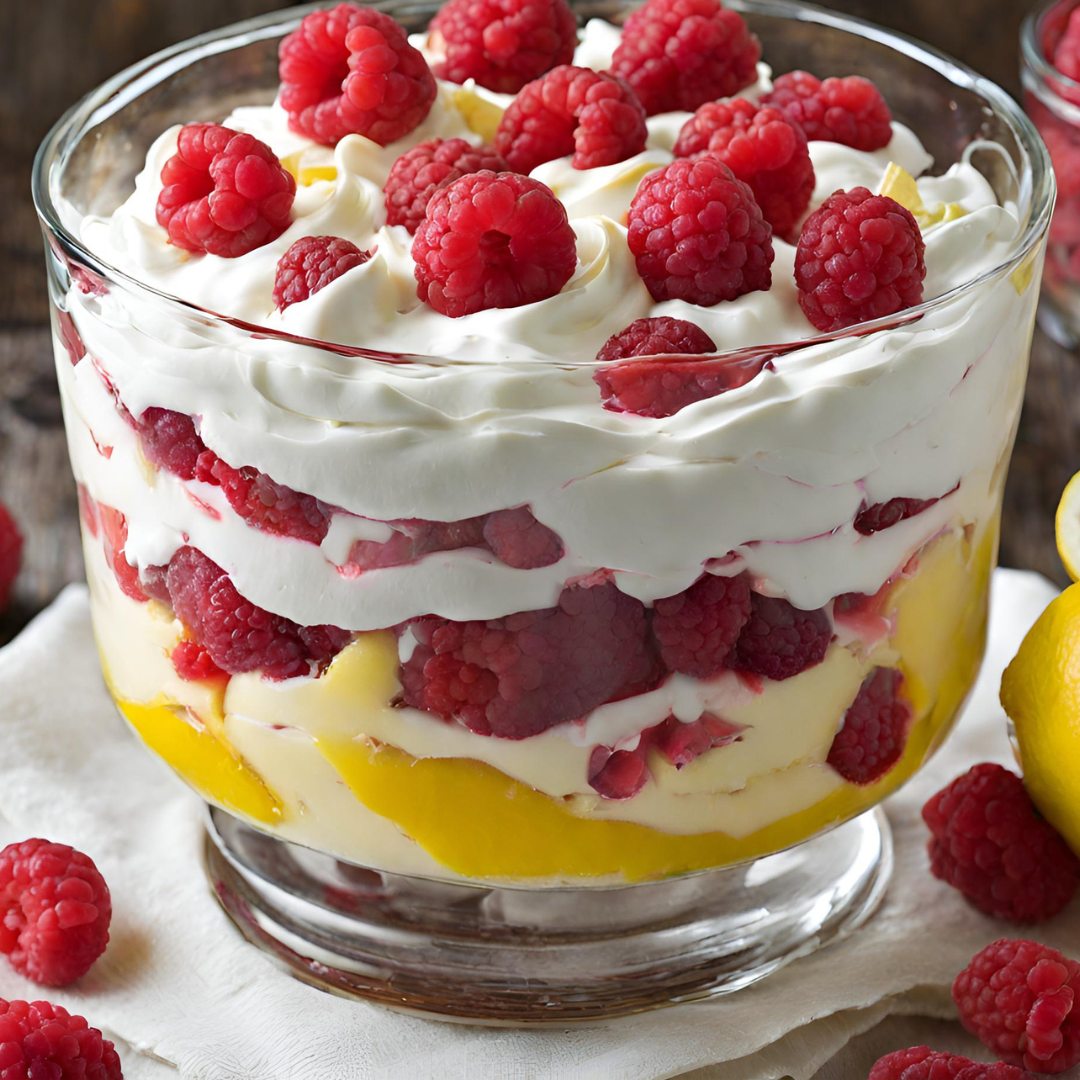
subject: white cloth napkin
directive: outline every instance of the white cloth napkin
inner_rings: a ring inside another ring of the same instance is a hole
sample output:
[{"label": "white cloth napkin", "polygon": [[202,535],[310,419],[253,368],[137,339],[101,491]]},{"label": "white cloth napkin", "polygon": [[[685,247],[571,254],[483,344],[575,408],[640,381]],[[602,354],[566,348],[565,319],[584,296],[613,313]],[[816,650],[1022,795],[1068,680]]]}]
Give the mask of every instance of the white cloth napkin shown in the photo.
[{"label": "white cloth napkin", "polygon": [[[117,716],[104,689],[91,636],[85,587],[71,587],[16,640],[0,652],[0,840],[40,835],[77,846],[93,857],[111,885],[115,907],[112,941],[104,957],[75,988],[44,995],[85,1017],[118,1040],[128,1080],[173,1077],[207,1080],[358,1080],[370,1078],[478,1077],[615,1078],[650,1080],[693,1072],[710,1080],[806,1080],[850,1038],[896,1010],[950,1016],[947,987],[976,950],[1011,928],[983,917],[928,873],[919,809],[928,795],[978,760],[1012,760],[996,693],[1002,669],[1056,590],[1038,575],[1002,570],[995,574],[989,654],[963,722],[932,764],[887,804],[896,843],[896,872],[885,903],[872,922],[843,944],[815,953],[737,995],[616,1021],[558,1029],[500,1029],[432,1022],[329,996],[293,980],[240,938],[209,892],[201,864],[202,810],[199,800],[142,748]],[[1080,958],[1080,901],[1039,933],[1040,938]],[[0,997],[43,997],[0,961]]]}]

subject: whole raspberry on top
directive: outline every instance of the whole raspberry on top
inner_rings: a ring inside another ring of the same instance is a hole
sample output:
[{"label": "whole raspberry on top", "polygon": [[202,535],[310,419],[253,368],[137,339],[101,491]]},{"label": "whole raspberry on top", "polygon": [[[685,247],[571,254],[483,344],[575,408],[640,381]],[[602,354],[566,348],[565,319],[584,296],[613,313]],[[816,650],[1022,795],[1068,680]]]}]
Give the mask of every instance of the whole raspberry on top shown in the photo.
[{"label": "whole raspberry on top", "polygon": [[770,289],[774,254],[770,229],[748,185],[734,177],[729,167],[707,154],[694,160],[681,159],[644,177],[628,211],[628,244],[636,260],[639,274],[656,302],[675,299],[708,307],[753,291]]},{"label": "whole raspberry on top", "polygon": [[428,204],[425,219],[416,232],[412,247],[418,296],[441,314],[456,318],[490,308],[510,308],[546,299],[559,293],[576,269],[576,238],[563,205],[543,183],[515,173],[483,171],[462,177],[447,187],[438,189]]},{"label": "whole raspberry on top", "polygon": [[243,134],[217,124],[201,123],[184,125],[179,134],[177,153],[168,159],[161,172],[163,187],[156,205],[157,222],[167,230],[170,242],[181,249],[229,258],[239,257],[277,238],[290,224],[296,181],[282,165],[270,147],[250,134]]},{"label": "whole raspberry on top", "polygon": [[652,630],[660,648],[661,658],[669,669],[699,679],[710,679],[724,669],[726,660],[752,612],[751,591],[746,576],[723,577],[706,573],[693,585],[681,593],[654,601]]},{"label": "whole raspberry on top", "polygon": [[648,115],[673,111],[692,111],[708,101],[732,96],[755,81],[761,46],[740,15],[723,8],[719,0],[650,0],[627,19],[612,62],[612,73],[625,79],[640,99]]},{"label": "whole raspberry on top", "polygon": [[91,858],[67,846],[41,839],[32,839],[7,845],[0,853],[0,951],[8,956],[15,971],[42,985],[58,987],[67,985],[84,975],[107,947],[112,909],[109,889]]},{"label": "whole raspberry on top", "polygon": [[493,512],[488,515],[483,525],[483,537],[493,554],[507,565],[519,569],[533,569],[551,565],[563,558],[564,550],[562,541],[553,530],[539,522],[527,506]]},{"label": "whole raspberry on top", "polygon": [[863,186],[834,193],[805,221],[796,251],[795,274],[800,306],[811,324],[820,331],[832,331],[893,314],[921,303],[925,273],[924,245],[919,226],[910,211],[887,196],[875,195]]},{"label": "whole raspberry on top", "polygon": [[990,1064],[974,1062],[965,1057],[944,1052],[934,1051],[924,1045],[893,1052],[879,1059],[871,1069],[868,1080],[1034,1080],[1028,1072],[1001,1062]]},{"label": "whole raspberry on top", "polygon": [[978,953],[956,979],[951,990],[963,1025],[1004,1062],[1041,1073],[1061,1073],[1080,1063],[1080,1012],[1075,1008],[1080,991],[1080,965],[1050,947],[1026,940],[999,939]]},{"label": "whole raspberry on top", "polygon": [[642,151],[648,138],[644,111],[636,96],[623,81],[608,74],[569,65],[561,65],[525,86],[503,114],[496,133],[494,147],[514,171],[526,174],[545,162],[573,154],[572,167],[582,170],[618,163]]},{"label": "whole raspberry on top", "polygon": [[572,62],[577,43],[577,19],[566,0],[448,0],[431,22],[432,44],[444,50],[445,58],[434,66],[434,75],[457,84],[473,78],[479,85],[500,93],[515,94],[526,84],[556,66]]},{"label": "whole raspberry on top", "polygon": [[408,43],[406,32],[387,14],[353,3],[340,3],[332,9],[316,11],[306,15],[297,30],[285,37],[279,45],[280,102],[288,113],[290,128],[326,145],[333,145],[349,134],[360,134],[385,147],[413,131],[427,116],[437,92],[435,80],[422,54]]},{"label": "whole raspberry on top", "polygon": [[683,126],[674,147],[675,157],[692,157],[706,151],[726,164],[737,178],[748,183],[764,216],[776,235],[787,236],[808,206],[814,189],[815,175],[803,130],[775,107],[755,105],[741,98],[705,103]]},{"label": "whole raspberry on top", "polygon": [[928,848],[932,874],[960,890],[971,903],[991,916],[1024,922],[1038,922],[1058,914],[1071,900],[1080,881],[1080,862],[1054,828],[1039,814],[1018,775],[993,763],[978,764],[929,799],[921,813],[932,835]]},{"label": "whole raspberry on top", "polygon": [[609,339],[597,354],[596,360],[605,362],[638,356],[669,354],[685,355],[711,353],[716,351],[716,345],[706,332],[691,322],[668,317],[640,318]]},{"label": "whole raspberry on top", "polygon": [[384,190],[388,225],[404,225],[412,235],[424,219],[428,202],[437,189],[446,186],[465,175],[487,170],[496,172],[507,171],[508,167],[503,158],[488,146],[475,147],[462,138],[446,140],[434,138],[414,147],[402,155],[393,163]]},{"label": "whole raspberry on top", "polygon": [[417,642],[408,661],[401,665],[400,675],[405,703],[461,723],[477,733],[512,739],[528,738],[558,724],[584,716],[603,703],[643,692],[654,685],[661,672],[649,636],[645,606],[607,581],[566,586],[554,608],[518,613],[494,620],[459,622],[433,617],[414,619],[400,629],[411,631]]},{"label": "whole raspberry on top", "polygon": [[4,504],[0,501],[0,614],[6,608],[10,600],[15,580],[19,572],[23,542],[23,537],[13,517]]},{"label": "whole raspberry on top", "polygon": [[752,614],[742,630],[728,662],[729,667],[779,681],[792,677],[822,661],[832,638],[832,628],[824,609],[809,610],[797,608],[784,599],[765,596],[755,592],[751,594]]},{"label": "whole raspberry on top", "polygon": [[845,780],[858,785],[867,785],[875,782],[892,770],[902,757],[907,741],[912,715],[911,705],[899,695],[904,678],[896,668],[877,667],[863,681],[853,703],[847,710],[841,727],[835,736],[826,760]]},{"label": "whole raspberry on top", "polygon": [[1080,81],[1080,9],[1074,8],[1070,15],[1064,31],[1053,50],[1052,62],[1059,72],[1075,81]]},{"label": "whole raspberry on top", "polygon": [[334,236],[302,237],[290,246],[277,264],[272,296],[278,311],[308,298],[348,271],[367,262],[371,258],[372,252],[363,251],[350,241]]},{"label": "whole raspberry on top", "polygon": [[313,664],[326,663],[352,639],[347,631],[331,626],[302,626],[255,605],[241,596],[223,569],[194,547],[183,547],[173,556],[167,571],[166,586],[174,612],[185,625],[195,641],[203,646],[215,664],[230,675],[258,669],[269,678],[281,679],[309,674]]},{"label": "whole raspberry on top", "polygon": [[780,76],[775,80],[772,91],[762,97],[762,102],[782,109],[789,118],[801,126],[807,139],[836,142],[864,151],[872,151],[886,147],[892,139],[891,111],[874,83],[862,77],[828,78],[822,81],[806,71],[795,71]]},{"label": "whole raspberry on top", "polygon": [[7,1001],[0,998],[0,1080],[123,1080],[120,1060],[111,1041],[104,1039],[99,1029],[91,1028],[83,1017],[71,1014],[61,1007],[42,1001],[28,1002],[20,1000]]}]

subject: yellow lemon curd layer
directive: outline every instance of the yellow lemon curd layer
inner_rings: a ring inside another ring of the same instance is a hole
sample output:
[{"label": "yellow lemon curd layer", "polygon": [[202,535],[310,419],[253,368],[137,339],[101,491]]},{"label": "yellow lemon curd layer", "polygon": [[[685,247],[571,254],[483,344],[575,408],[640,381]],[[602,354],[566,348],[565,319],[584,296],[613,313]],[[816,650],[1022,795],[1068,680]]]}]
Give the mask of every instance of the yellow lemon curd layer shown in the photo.
[{"label": "yellow lemon curd layer", "polygon": [[[827,794],[791,813],[778,806],[778,818],[741,836],[717,830],[680,834],[613,817],[623,804],[600,804],[601,816],[588,816],[597,800],[548,795],[473,757],[419,757],[361,732],[367,711],[384,708],[397,689],[397,642],[387,631],[362,635],[337,657],[323,676],[294,683],[302,708],[355,719],[352,732],[339,723],[306,724],[310,738],[293,739],[288,752],[299,755],[314,747],[365,810],[395,825],[405,843],[419,845],[436,866],[472,879],[542,883],[554,880],[637,881],[720,866],[775,852],[799,842],[874,805],[914,773],[943,738],[975,678],[983,650],[989,577],[996,555],[996,522],[973,543],[970,530],[951,530],[928,545],[892,588],[884,609],[893,618],[888,650],[905,675],[904,689],[915,716],[902,760],[879,782],[863,787],[840,781],[825,763],[805,762],[747,781],[746,794],[757,784],[781,783],[797,768],[828,776]],[[207,799],[263,828],[289,835],[290,818],[305,812],[304,799],[283,799],[234,746],[226,733],[239,730],[223,701],[206,692],[196,709],[163,695],[142,703],[125,699],[109,679],[121,711],[149,747]],[[263,744],[281,735],[263,723]],[[106,670],[110,659],[103,641]]]}]

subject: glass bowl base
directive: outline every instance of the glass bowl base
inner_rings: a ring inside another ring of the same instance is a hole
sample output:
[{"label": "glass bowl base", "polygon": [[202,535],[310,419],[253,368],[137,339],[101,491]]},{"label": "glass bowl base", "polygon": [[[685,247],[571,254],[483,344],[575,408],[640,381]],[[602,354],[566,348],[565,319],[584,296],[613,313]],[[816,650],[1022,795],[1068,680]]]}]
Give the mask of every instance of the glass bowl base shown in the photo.
[{"label": "glass bowl base", "polygon": [[880,808],[789,850],[746,864],[653,883],[607,888],[513,888],[442,882],[369,870],[263,834],[218,809],[210,810],[205,863],[215,894],[243,935],[304,981],[330,992],[444,1020],[514,1025],[596,1020],[732,992],[766,976],[792,960],[845,937],[871,916],[883,897],[892,869],[892,834]]}]

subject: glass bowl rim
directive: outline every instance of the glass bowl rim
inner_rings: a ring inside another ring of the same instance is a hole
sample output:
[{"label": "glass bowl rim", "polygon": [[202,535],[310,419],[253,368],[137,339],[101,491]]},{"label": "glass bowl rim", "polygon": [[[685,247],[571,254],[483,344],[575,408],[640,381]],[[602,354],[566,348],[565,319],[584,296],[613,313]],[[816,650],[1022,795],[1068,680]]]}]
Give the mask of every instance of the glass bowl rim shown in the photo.
[{"label": "glass bowl rim", "polygon": [[[101,259],[65,227],[53,199],[51,183],[69,151],[99,123],[153,85],[186,66],[188,57],[211,55],[291,32],[308,13],[328,7],[326,2],[314,2],[239,21],[173,44],[125,68],[90,91],[63,113],[39,145],[32,167],[32,193],[37,214],[48,236],[64,250],[65,257],[104,279],[188,317],[197,317],[253,335],[375,361],[490,366],[491,361],[453,360],[431,355],[402,355],[299,336],[218,312],[159,289]],[[1005,260],[936,297],[893,315],[787,342],[742,347],[690,358],[697,362],[754,355],[775,357],[832,341],[864,336],[915,322],[985,282],[1018,270],[1032,255],[1047,230],[1056,195],[1056,183],[1047,150],[1033,123],[1011,96],[991,80],[939,50],[899,32],[798,0],[725,0],[733,10],[807,22],[852,34],[895,50],[981,98],[1013,131],[1026,168],[1018,177],[1022,195],[1028,195],[1025,227]],[[1026,17],[1021,36],[1025,56],[1038,19],[1062,0],[1052,0]],[[564,368],[597,366],[596,360],[536,359],[534,364]],[[1036,46],[1035,67],[1049,67]]]}]

